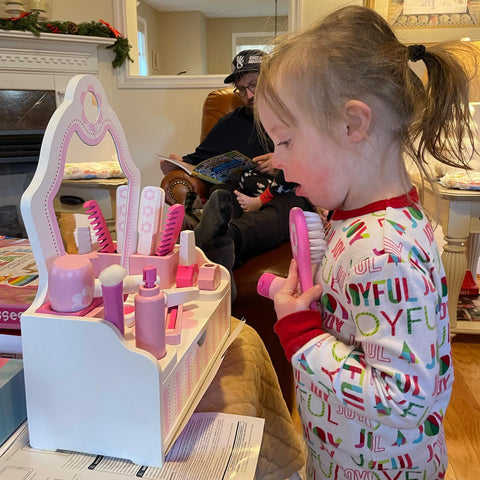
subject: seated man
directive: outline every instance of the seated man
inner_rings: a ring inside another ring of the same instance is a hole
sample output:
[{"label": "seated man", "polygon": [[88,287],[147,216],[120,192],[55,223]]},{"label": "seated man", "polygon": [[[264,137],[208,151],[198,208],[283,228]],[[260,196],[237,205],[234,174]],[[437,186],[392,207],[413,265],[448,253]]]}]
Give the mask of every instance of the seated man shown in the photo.
[{"label": "seated man", "polygon": [[[260,50],[244,50],[235,56],[232,63],[232,72],[223,82],[235,84],[234,92],[241,100],[243,105],[219,119],[211,130],[194,152],[181,157],[174,153],[170,154],[171,158],[195,165],[211,157],[235,150],[252,159],[257,165],[256,169],[245,176],[241,185],[236,181],[229,183],[227,187],[223,184],[222,188],[229,188],[233,194],[234,189],[239,188],[241,192],[251,196],[259,195],[271,181],[274,170],[271,164],[273,146],[270,141],[264,143],[259,137],[259,133],[255,124],[253,113],[254,94],[260,68],[261,58],[265,53]],[[234,216],[239,217],[242,213],[241,208],[232,195],[234,202]]]},{"label": "seated man", "polygon": [[[234,191],[239,190],[250,196],[259,195],[271,183],[275,171],[272,165],[273,145],[263,140],[263,132],[259,132],[254,118],[253,105],[256,85],[264,52],[257,50],[245,50],[236,55],[232,62],[232,73],[225,78],[224,83],[233,83],[235,87],[234,92],[242,99],[243,105],[221,118],[194,152],[184,156],[183,161],[193,164],[197,164],[205,159],[233,150],[237,150],[255,161],[257,165],[257,174],[242,183],[242,188],[237,184],[215,186],[205,207],[200,223],[195,229],[196,242],[211,260],[232,269],[240,266],[249,258],[272,248],[289,239],[289,210],[296,206],[306,210],[311,210],[313,206],[304,198],[296,196],[293,190],[273,196],[256,211],[244,213],[238,202]],[[182,159],[177,154],[171,154],[171,158]]]}]

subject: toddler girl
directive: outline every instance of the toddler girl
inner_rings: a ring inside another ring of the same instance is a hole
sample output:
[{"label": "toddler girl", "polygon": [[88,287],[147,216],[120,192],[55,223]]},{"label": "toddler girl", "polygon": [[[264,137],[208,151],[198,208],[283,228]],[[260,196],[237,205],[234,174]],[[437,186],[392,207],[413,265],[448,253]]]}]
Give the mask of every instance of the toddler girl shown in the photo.
[{"label": "toddler girl", "polygon": [[[334,213],[325,228],[328,247],[313,288],[302,293],[298,289],[297,265],[293,259],[287,280],[274,299],[278,321],[274,327],[294,368],[298,405],[309,453],[306,476],[310,479],[373,480],[383,479],[426,480],[443,478],[448,467],[443,422],[454,378],[452,368],[445,273],[431,227],[402,160],[408,153],[421,166],[427,153],[443,163],[460,166],[466,164],[464,141],[472,142],[468,104],[468,76],[453,54],[443,46],[404,45],[398,41],[386,21],[371,9],[351,6],[340,9],[296,36],[281,41],[263,62],[256,92],[257,116],[275,145],[273,166],[284,171],[286,181],[298,183],[297,194]],[[409,66],[409,62],[424,61],[429,79],[426,88]],[[318,311],[308,309],[313,300],[318,300]]]}]

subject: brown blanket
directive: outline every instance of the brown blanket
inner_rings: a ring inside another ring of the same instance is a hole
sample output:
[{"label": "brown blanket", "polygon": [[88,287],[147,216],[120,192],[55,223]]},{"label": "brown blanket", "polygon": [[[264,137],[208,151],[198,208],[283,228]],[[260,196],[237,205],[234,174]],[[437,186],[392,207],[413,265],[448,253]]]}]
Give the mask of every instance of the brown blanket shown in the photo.
[{"label": "brown blanket", "polygon": [[[252,327],[245,325],[239,335],[228,349],[219,371],[200,402],[196,410],[200,412],[212,411],[253,416],[265,419],[264,433],[256,473],[256,480],[285,480],[301,469],[305,461],[301,443],[292,423],[291,417],[281,392],[277,377],[266,349],[260,337]],[[232,330],[238,324],[239,320],[232,318]]]}]

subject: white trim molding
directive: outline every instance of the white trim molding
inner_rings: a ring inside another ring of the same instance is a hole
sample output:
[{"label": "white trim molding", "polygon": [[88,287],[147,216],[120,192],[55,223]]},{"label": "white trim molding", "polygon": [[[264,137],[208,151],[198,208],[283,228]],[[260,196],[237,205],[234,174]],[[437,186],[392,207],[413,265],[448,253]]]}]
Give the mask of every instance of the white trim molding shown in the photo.
[{"label": "white trim molding", "polygon": [[116,40],[108,38],[43,33],[38,37],[30,32],[0,30],[0,69],[2,73],[8,72],[15,73],[44,73],[65,74],[86,73],[97,74],[97,46],[102,45],[111,45]]},{"label": "white trim molding", "polygon": [[63,100],[65,89],[69,79],[77,74],[98,74],[98,66],[97,49],[99,45],[108,46],[114,43],[116,39],[110,38],[44,33],[37,36],[30,32],[0,30],[0,88],[5,89],[48,90],[55,90],[57,105]]}]

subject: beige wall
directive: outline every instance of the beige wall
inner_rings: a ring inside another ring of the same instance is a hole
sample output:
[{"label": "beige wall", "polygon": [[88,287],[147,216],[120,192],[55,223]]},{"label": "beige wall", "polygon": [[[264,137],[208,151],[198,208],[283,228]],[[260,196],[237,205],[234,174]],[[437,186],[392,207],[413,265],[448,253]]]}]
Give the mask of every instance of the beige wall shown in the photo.
[{"label": "beige wall", "polygon": [[[207,19],[207,30],[208,72],[211,74],[222,74],[226,72],[230,72],[231,67],[232,53],[232,34],[246,32],[274,32],[274,21],[273,17],[250,17],[246,18],[213,18]],[[277,32],[288,30],[287,17],[279,17],[277,24]],[[252,43],[256,42],[257,38],[252,38]]]},{"label": "beige wall", "polygon": [[160,31],[160,37],[158,45],[152,45],[153,49],[157,48],[161,53],[161,62],[160,71],[165,75],[175,75],[186,69],[188,75],[203,75],[207,73],[206,56],[206,18],[199,12],[173,12],[159,15],[158,27]]},{"label": "beige wall", "polygon": [[49,0],[50,5],[50,9],[52,16],[52,20],[72,21],[78,23],[90,21],[98,21],[100,18],[113,25],[113,14],[111,0],[83,0],[79,1],[75,0]]},{"label": "beige wall", "polygon": [[317,19],[322,17],[334,10],[346,5],[362,5],[364,2],[360,0],[303,0],[302,23],[303,26],[307,26]]}]

